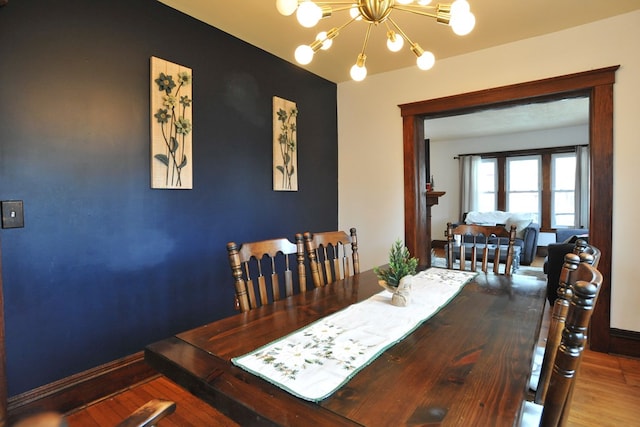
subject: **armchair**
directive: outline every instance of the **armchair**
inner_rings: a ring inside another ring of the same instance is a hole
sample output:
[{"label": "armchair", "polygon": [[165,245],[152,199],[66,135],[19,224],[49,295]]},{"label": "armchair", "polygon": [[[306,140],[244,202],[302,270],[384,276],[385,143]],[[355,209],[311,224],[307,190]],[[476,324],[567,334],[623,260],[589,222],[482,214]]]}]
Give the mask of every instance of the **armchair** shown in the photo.
[{"label": "armchair", "polygon": [[559,282],[560,273],[564,262],[564,256],[573,251],[575,245],[575,241],[579,238],[588,242],[589,229],[581,228],[583,229],[558,229],[556,232],[556,243],[552,243],[547,246],[547,256],[544,261],[543,270],[547,277],[547,298],[552,306],[557,296],[557,289]]}]

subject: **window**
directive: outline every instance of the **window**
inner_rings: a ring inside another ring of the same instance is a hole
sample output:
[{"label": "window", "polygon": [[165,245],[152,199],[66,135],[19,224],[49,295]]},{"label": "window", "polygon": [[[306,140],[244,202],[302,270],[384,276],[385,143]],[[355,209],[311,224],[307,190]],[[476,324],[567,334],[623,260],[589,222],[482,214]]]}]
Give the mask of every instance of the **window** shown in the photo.
[{"label": "window", "polygon": [[493,159],[483,159],[480,164],[478,172],[478,210],[482,212],[493,211],[497,209],[497,162],[495,158]]},{"label": "window", "polygon": [[553,228],[564,227],[573,227],[575,224],[575,191],[576,157],[575,153],[565,153],[561,154],[552,154],[552,169],[551,189],[552,195],[551,202],[551,225]]},{"label": "window", "polygon": [[[588,192],[588,186],[582,190],[576,188],[577,160],[576,147],[559,147],[552,148],[481,154],[482,160],[477,173],[477,202],[479,211],[499,210],[533,214],[543,230],[548,231],[564,227],[576,227],[579,215],[576,211],[577,198],[589,196],[581,195],[579,191]],[[588,183],[588,177],[580,177]]]},{"label": "window", "polygon": [[506,181],[506,201],[507,211],[511,212],[530,213],[534,214],[534,222],[539,222],[540,214],[540,199],[541,187],[540,183],[541,167],[541,156],[523,156],[521,157],[506,157],[507,178]]}]

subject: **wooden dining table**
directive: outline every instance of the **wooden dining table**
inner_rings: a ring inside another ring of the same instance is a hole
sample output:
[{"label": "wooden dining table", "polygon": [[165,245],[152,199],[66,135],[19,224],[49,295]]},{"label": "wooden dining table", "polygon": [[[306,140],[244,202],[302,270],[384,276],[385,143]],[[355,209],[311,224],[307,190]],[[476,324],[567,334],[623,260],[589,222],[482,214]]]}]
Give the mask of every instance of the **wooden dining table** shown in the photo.
[{"label": "wooden dining table", "polygon": [[521,275],[506,276],[480,273],[447,304],[398,343],[387,349],[326,399],[316,402],[301,399],[233,364],[231,359],[252,351],[346,307],[364,300],[381,291],[374,273],[370,270],[323,287],[186,331],[147,346],[144,359],[157,370],[244,426],[420,426],[431,425],[454,426],[512,426],[519,416],[522,401],[526,398],[534,348],[538,338],[545,301],[545,282]]}]

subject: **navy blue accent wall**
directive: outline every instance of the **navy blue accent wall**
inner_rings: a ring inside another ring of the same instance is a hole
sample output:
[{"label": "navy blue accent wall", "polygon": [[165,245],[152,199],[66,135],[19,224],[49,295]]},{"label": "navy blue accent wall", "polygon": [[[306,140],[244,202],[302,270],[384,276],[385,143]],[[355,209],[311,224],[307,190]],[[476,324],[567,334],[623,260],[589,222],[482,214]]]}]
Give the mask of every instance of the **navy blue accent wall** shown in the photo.
[{"label": "navy blue accent wall", "polygon": [[[0,12],[0,200],[24,200],[25,229],[1,229],[9,395],[14,395],[142,350],[145,345],[185,329],[233,314],[233,286],[225,246],[231,239],[239,242],[284,236],[293,240],[295,232],[329,230],[337,228],[337,142],[336,85],[153,0],[12,0]],[[155,56],[193,68],[193,140],[194,188],[190,190],[151,190],[149,177],[150,57]],[[272,192],[272,99],[275,95],[298,103],[299,192]]]}]

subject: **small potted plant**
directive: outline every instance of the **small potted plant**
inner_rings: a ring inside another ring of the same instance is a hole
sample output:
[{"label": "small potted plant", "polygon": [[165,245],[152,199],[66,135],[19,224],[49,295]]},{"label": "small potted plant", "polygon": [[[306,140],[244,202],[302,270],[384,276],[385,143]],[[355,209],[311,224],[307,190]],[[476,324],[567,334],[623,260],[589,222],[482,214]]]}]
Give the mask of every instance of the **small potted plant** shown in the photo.
[{"label": "small potted plant", "polygon": [[380,285],[391,292],[395,292],[400,284],[402,278],[409,275],[415,275],[418,263],[418,259],[410,255],[409,251],[404,245],[401,239],[397,239],[391,247],[389,254],[389,264],[388,268],[375,267],[374,271],[378,278]]}]

